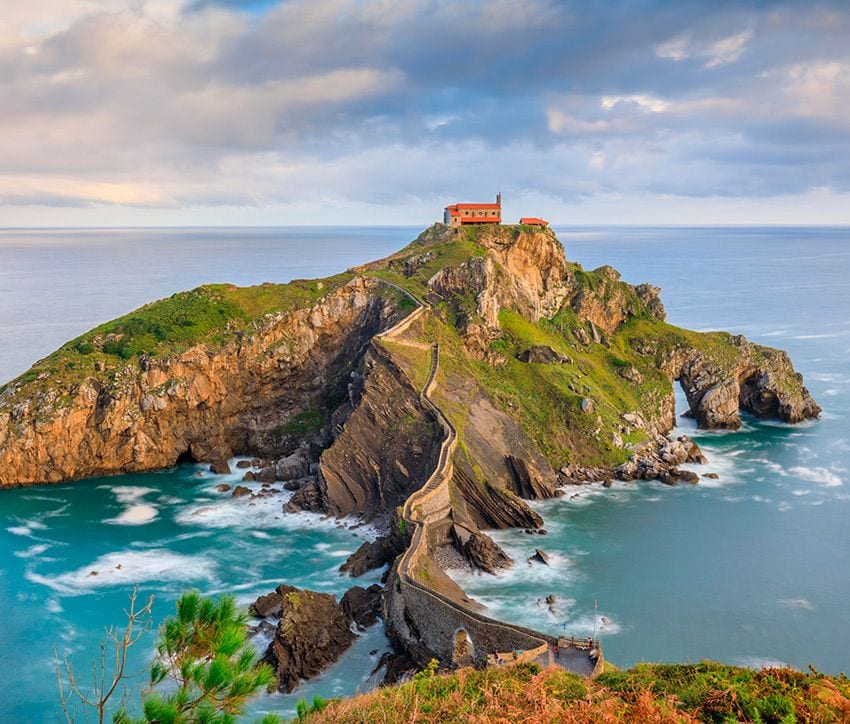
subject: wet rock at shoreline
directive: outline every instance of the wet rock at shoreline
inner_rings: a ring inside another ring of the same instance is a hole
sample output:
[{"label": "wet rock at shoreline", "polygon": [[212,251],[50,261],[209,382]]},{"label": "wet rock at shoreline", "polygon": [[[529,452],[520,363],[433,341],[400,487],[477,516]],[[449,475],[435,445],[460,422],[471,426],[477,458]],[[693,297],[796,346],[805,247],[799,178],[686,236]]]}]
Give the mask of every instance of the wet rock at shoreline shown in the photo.
[{"label": "wet rock at shoreline", "polygon": [[304,512],[323,512],[323,500],[320,488],[318,483],[315,479],[311,479],[298,488],[284,507],[284,511],[289,513]]},{"label": "wet rock at shoreline", "polygon": [[472,531],[465,527],[455,524],[452,529],[452,534],[457,549],[473,568],[489,573],[494,573],[499,570],[510,567],[513,561],[492,538],[479,531]]},{"label": "wet rock at shoreline", "polygon": [[216,460],[211,463],[210,467],[210,471],[217,474],[230,474],[231,472],[230,466],[226,460]]},{"label": "wet rock at shoreline", "polygon": [[407,543],[406,538],[401,534],[396,524],[390,534],[380,537],[373,541],[364,542],[340,567],[340,572],[349,574],[353,577],[357,577],[367,572],[389,564],[406,549]]},{"label": "wet rock at shoreline", "polygon": [[528,563],[531,564],[538,563],[536,564],[550,565],[551,560],[549,555],[544,551],[542,549],[536,548],[534,554],[527,559]]},{"label": "wet rock at shoreline", "polygon": [[287,693],[293,691],[301,681],[315,676],[336,660],[348,649],[355,637],[350,628],[349,620],[334,596],[281,584],[273,593],[258,598],[251,607],[252,613],[262,617],[279,616],[273,639],[261,659],[270,664],[276,672],[278,690]]},{"label": "wet rock at shoreline", "polygon": [[376,623],[381,613],[382,599],[382,587],[377,584],[373,584],[366,588],[355,586],[346,591],[340,602],[340,606],[345,616],[362,630]]}]

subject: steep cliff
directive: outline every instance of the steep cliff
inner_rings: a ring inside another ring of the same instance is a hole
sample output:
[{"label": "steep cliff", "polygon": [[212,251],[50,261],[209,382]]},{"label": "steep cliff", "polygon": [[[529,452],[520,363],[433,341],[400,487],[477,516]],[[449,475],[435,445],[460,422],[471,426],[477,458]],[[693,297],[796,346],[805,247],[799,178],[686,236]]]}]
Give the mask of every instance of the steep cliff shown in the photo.
[{"label": "steep cliff", "polygon": [[424,482],[434,468],[439,444],[439,429],[430,413],[423,409],[415,389],[401,375],[388,356],[376,347],[367,355],[363,388],[335,441],[322,455],[319,487],[323,510],[339,516],[357,514],[373,517],[396,507]]},{"label": "steep cliff", "polygon": [[213,460],[239,452],[271,456],[284,453],[304,432],[318,429],[331,410],[348,397],[349,373],[357,367],[372,336],[397,318],[397,292],[366,278],[348,275],[323,281],[238,289],[234,287],[204,287],[148,306],[69,343],[6,387],[0,396],[0,485],[27,484],[168,467],[180,459]]}]

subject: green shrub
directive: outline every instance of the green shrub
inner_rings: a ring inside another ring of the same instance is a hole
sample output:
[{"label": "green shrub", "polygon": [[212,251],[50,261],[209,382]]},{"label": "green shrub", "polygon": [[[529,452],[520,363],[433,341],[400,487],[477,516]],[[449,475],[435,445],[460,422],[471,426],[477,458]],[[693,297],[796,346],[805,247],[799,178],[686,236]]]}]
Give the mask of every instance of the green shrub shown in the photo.
[{"label": "green shrub", "polygon": [[289,421],[279,427],[279,434],[286,435],[304,436],[317,431],[321,428],[324,423],[324,410],[317,408],[311,408],[298,413]]}]

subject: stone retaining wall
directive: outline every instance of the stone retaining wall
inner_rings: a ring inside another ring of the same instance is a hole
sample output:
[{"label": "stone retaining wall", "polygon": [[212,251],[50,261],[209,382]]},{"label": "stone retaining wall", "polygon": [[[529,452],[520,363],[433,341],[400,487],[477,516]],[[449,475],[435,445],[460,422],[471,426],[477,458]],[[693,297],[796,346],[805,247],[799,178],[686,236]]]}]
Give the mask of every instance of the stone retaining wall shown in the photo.
[{"label": "stone retaining wall", "polygon": [[[444,665],[466,665],[468,657],[476,666],[485,666],[493,656],[502,657],[518,652],[518,661],[533,661],[545,656],[557,639],[530,629],[498,621],[471,609],[429,587],[427,578],[429,567],[434,564],[429,544],[430,531],[451,519],[451,506],[449,486],[453,470],[452,459],[457,442],[457,432],[452,424],[430,398],[436,379],[439,360],[439,347],[434,345],[431,370],[420,396],[421,403],[432,412],[445,432],[435,470],[422,487],[407,499],[401,515],[413,528],[411,544],[397,562],[386,590],[385,619],[389,629],[394,630],[423,666],[432,657]],[[376,338],[376,348],[382,339],[388,339],[403,333],[427,308],[420,303],[419,307],[399,323]],[[458,635],[464,640],[463,660],[456,660]],[[599,655],[594,672],[602,666],[601,648],[596,643]]]}]

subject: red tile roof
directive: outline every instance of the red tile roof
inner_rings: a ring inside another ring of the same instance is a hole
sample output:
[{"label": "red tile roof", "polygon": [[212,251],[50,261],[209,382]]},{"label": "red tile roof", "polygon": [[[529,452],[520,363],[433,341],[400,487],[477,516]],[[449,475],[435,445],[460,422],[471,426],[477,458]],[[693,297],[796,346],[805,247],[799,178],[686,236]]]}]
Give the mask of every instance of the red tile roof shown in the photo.
[{"label": "red tile roof", "polygon": [[535,217],[523,217],[519,220],[521,225],[533,225],[548,226],[549,222],[539,218]]},{"label": "red tile roof", "polygon": [[494,209],[501,210],[501,205],[497,203],[460,203],[446,207],[448,210],[468,209]]}]

